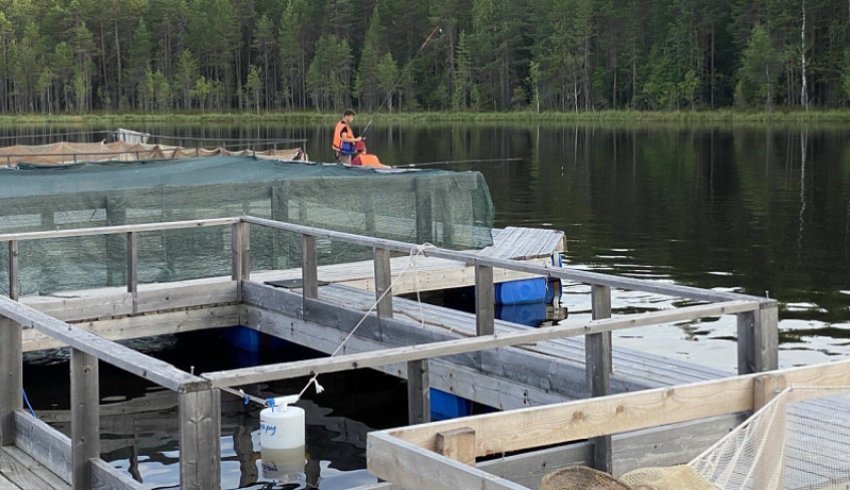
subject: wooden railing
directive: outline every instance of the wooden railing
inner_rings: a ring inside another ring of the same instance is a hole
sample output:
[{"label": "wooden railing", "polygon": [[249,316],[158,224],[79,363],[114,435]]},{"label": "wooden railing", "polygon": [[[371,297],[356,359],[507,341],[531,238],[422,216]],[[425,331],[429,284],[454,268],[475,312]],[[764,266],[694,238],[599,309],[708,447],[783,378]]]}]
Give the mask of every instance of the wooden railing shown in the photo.
[{"label": "wooden railing", "polygon": [[[220,485],[219,438],[219,388],[299,377],[315,374],[406,362],[411,382],[408,389],[412,422],[428,419],[428,359],[559,338],[586,336],[586,367],[593,396],[608,395],[611,366],[610,332],[633,327],[733,314],[738,316],[738,360],[741,374],[777,368],[777,306],[773,300],[562,268],[551,268],[478,254],[430,247],[244,216],[231,218],[24,233],[1,234],[0,241],[9,242],[9,298],[0,298],[0,367],[4,367],[0,387],[0,430],[3,444],[27,445],[19,429],[23,421],[32,426],[38,423],[21,410],[21,328],[33,328],[71,346],[72,434],[69,449],[63,442],[58,450],[71,452],[72,468],[70,478],[76,488],[89,488],[93,481],[115,476],[98,457],[98,363],[99,359],[178,393],[180,426],[180,480],[182,488],[216,488]],[[135,296],[138,291],[137,275],[138,233],[231,225],[231,274],[238,302],[251,273],[250,226],[255,225],[297,234],[302,236],[302,283],[303,306],[300,315],[322,303],[319,297],[316,244],[319,238],[373,248],[378,321],[392,319],[391,252],[409,253],[415,249],[426,256],[455,260],[475,267],[476,337],[320,359],[277,364],[210,373],[196,376],[80,329],[18,303],[19,285],[18,243],[22,241],[66,237],[118,234],[126,234],[127,291]],[[592,285],[593,320],[580,325],[562,325],[507,334],[494,332],[494,267]],[[650,313],[611,317],[611,287],[644,291],[701,301],[709,303]],[[601,438],[597,445],[596,467],[608,470],[611,459],[610,439]],[[132,479],[121,484],[133,489]]]}]

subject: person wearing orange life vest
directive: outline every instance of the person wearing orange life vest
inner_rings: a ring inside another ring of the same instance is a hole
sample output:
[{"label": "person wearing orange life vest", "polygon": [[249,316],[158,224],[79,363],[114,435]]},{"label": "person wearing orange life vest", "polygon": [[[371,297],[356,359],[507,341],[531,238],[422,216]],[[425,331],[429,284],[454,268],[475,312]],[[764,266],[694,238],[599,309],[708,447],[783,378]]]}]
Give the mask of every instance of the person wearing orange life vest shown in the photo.
[{"label": "person wearing orange life vest", "polygon": [[356,155],[350,164],[353,166],[357,166],[377,168],[391,168],[382,164],[376,155],[368,153],[364,141],[358,141],[355,145],[356,151]]},{"label": "person wearing orange life vest", "polygon": [[350,125],[356,114],[354,110],[346,108],[341,119],[336,125],[334,130],[332,148],[335,152],[336,157],[339,162],[345,164],[350,164],[353,156],[356,152],[355,144],[363,138],[356,137]]}]

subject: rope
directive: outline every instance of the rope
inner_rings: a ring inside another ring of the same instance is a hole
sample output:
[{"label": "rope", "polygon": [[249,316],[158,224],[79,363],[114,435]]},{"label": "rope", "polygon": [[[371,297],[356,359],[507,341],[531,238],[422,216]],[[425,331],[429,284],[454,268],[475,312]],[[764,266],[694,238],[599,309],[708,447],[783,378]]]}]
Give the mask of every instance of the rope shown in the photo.
[{"label": "rope", "polygon": [[25,403],[31,414],[34,418],[38,418],[37,417],[31,404],[28,398],[26,391],[22,388],[22,392],[23,400]]},{"label": "rope", "polygon": [[[346,336],[335,350],[328,356],[331,358],[338,354],[358,329],[384,298],[393,288],[398,280],[402,278],[415,264],[415,257],[419,255],[424,256],[424,250],[429,247],[433,247],[433,245],[427,243],[411,248],[408,264],[391,282],[389,287],[378,297],[353,328]],[[309,387],[314,383],[317,393],[321,393],[325,389],[317,382],[318,374],[314,374],[299,393],[298,398],[300,399]],[[414,287],[416,290],[420,311],[420,324],[424,327],[424,315],[421,304],[421,300],[416,276],[414,276]]]}]

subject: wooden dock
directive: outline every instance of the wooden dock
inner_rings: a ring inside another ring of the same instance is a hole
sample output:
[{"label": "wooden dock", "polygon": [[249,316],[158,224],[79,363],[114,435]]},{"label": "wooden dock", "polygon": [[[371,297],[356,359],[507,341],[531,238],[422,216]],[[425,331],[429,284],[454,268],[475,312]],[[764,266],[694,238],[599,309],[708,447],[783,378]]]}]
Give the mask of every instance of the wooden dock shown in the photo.
[{"label": "wooden dock", "polygon": [[[9,376],[0,377],[0,438],[3,446],[20,449],[75,488],[139,488],[137,483],[100,460],[98,380],[98,364],[103,361],[177,393],[180,436],[180,484],[183,489],[220,487],[220,389],[360,368],[373,368],[408,380],[409,421],[416,423],[428,421],[431,386],[498,408],[534,407],[587,397],[707,380],[720,374],[713,370],[611,346],[610,331],[721,315],[737,315],[739,372],[746,374],[776,368],[776,304],[774,300],[553,267],[548,256],[561,240],[556,231],[520,247],[525,231],[513,230],[489,252],[460,252],[244,216],[221,219],[0,235],[9,245],[10,298],[0,298],[0,365]],[[333,352],[355,325],[360,325],[342,351],[334,357],[196,374],[186,372],[109,340],[176,332],[239,324],[325,352]],[[19,299],[17,246],[20,240],[126,234],[127,286]],[[138,284],[138,237],[139,233],[219,226],[230,227],[231,276],[167,284]],[[530,275],[592,285],[593,318],[534,330],[494,319],[494,284],[499,280]],[[71,348],[71,438],[65,437],[21,409],[21,352],[65,344]],[[252,272],[249,228],[257,226],[301,235],[302,265],[299,271]],[[670,310],[611,317],[611,288],[650,291],[700,302]],[[475,284],[476,311],[469,314],[405,300],[394,295],[448,285]],[[318,240],[338,241],[374,250],[370,266],[319,268],[316,253]],[[659,441],[676,439],[680,431],[663,428],[628,437],[628,453],[636,459],[664,461],[673,457],[659,446]],[[584,454],[595,467],[610,471],[623,446],[604,433],[587,433],[594,438]],[[693,422],[700,443],[726,431],[738,421],[741,414],[724,412],[710,420]],[[395,277],[408,266],[411,256],[418,262],[416,280]],[[298,279],[290,288],[273,287],[265,281]],[[486,452],[492,443],[482,442]]]}]

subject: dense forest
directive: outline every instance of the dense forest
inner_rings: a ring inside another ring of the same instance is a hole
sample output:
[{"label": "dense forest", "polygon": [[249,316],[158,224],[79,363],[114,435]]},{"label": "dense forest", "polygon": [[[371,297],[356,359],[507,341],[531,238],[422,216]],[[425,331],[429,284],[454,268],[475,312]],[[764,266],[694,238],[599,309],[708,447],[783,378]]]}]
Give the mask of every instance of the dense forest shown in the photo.
[{"label": "dense forest", "polygon": [[835,108],[845,106],[850,98],[850,0],[119,0],[0,0],[0,110],[4,113],[82,113],[104,111],[338,110],[348,106],[372,111],[384,103],[389,110],[503,111],[508,110],[559,111],[705,109],[736,106],[771,110],[774,106]]}]

